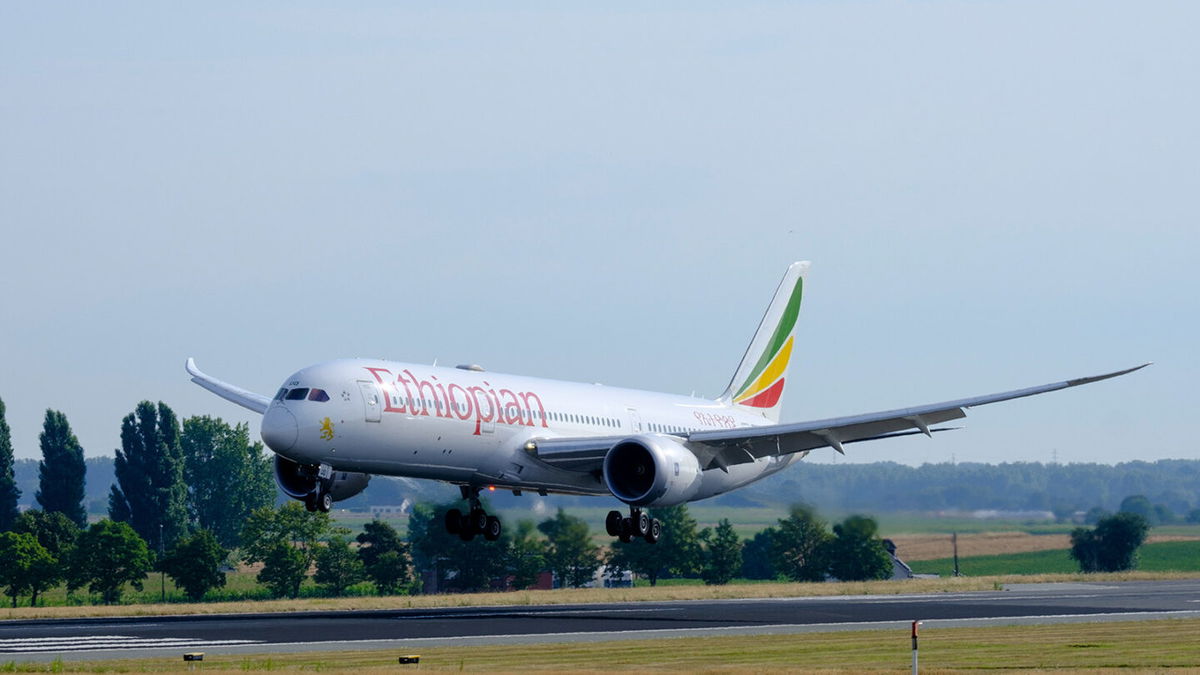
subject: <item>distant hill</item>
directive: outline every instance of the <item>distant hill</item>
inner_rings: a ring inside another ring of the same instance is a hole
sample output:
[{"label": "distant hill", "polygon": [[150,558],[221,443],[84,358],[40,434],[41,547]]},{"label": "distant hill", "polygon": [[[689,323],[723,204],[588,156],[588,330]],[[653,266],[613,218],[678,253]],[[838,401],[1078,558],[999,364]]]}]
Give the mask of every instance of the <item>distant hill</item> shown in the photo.
[{"label": "distant hill", "polygon": [[[706,502],[730,507],[808,503],[826,512],[865,511],[869,512],[958,510],[1057,511],[1086,510],[1097,505],[1114,511],[1126,496],[1140,494],[1182,516],[1200,507],[1200,460],[1163,460],[1155,462],[1134,461],[1116,465],[1013,463],[995,465],[971,463],[934,464],[912,467],[889,462],[869,464],[824,464],[803,462],[763,481]],[[376,477],[364,493],[339,505],[352,509],[367,509],[372,506],[397,505],[405,501],[441,501],[456,498],[458,489],[440,482]],[[112,457],[87,458],[86,500],[89,513],[105,514],[110,486],[115,481]],[[37,460],[16,460],[15,471],[23,505],[34,506],[37,483]],[[606,500],[581,497],[555,496],[550,499],[553,506],[598,505]],[[502,491],[487,495],[495,507],[527,506],[526,501]]]}]

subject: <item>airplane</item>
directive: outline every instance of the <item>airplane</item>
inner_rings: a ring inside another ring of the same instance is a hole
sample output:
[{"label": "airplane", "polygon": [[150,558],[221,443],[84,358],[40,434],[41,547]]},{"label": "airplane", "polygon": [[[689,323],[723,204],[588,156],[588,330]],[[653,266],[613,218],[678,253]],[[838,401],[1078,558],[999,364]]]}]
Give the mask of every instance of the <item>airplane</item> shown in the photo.
[{"label": "airplane", "polygon": [[967,408],[1060,390],[1124,375],[1150,365],[1011,391],[892,410],[802,422],[780,423],[780,408],[795,344],[796,325],[810,262],[790,264],[725,392],[710,399],[488,372],[477,365],[439,367],[372,359],[341,359],[308,366],[287,377],[273,398],[254,393],[205,375],[190,357],[185,364],[193,382],[223,398],[262,415],[261,437],[275,454],[274,469],[279,488],[289,497],[303,501],[309,510],[329,511],[334,503],[356,495],[366,488],[372,474],[438,480],[458,485],[470,509],[447,512],[445,530],[468,541],[479,535],[494,541],[502,535],[501,521],[483,509],[479,496],[482,489],[614,497],[628,506],[628,516],[614,509],[606,515],[606,533],[628,543],[637,536],[652,544],[660,538],[663,525],[644,510],[702,500],[734,490],[782,471],[818,448],[829,447],[844,455],[846,444],[950,430],[934,426],[965,417]]}]

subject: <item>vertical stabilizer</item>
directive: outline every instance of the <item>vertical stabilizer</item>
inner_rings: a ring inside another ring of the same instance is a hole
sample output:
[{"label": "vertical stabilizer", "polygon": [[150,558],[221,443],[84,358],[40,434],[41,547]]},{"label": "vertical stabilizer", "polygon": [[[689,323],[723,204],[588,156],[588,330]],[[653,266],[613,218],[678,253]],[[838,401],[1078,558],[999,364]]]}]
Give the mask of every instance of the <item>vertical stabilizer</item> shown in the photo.
[{"label": "vertical stabilizer", "polygon": [[795,328],[803,293],[804,279],[811,263],[804,261],[790,265],[749,346],[728,387],[719,400],[758,413],[773,421],[778,421],[788,366],[793,352]]}]

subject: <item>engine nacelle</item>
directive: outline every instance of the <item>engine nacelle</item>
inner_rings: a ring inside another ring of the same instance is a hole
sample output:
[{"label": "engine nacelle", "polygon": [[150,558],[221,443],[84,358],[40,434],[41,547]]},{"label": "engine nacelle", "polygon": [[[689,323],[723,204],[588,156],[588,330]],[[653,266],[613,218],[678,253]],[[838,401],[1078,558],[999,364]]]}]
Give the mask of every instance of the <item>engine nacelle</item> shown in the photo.
[{"label": "engine nacelle", "polygon": [[[279,455],[275,455],[274,470],[277,483],[282,491],[291,498],[302,500],[315,490],[320,479],[315,465],[302,465]],[[341,501],[361,493],[367,486],[370,479],[370,474],[351,472],[334,471],[330,480],[328,489],[334,501]]]},{"label": "engine nacelle", "polygon": [[605,456],[603,471],[608,488],[618,499],[633,506],[671,506],[684,503],[698,492],[702,482],[701,468],[694,454],[676,441],[656,435],[639,435],[622,440],[611,448]]}]

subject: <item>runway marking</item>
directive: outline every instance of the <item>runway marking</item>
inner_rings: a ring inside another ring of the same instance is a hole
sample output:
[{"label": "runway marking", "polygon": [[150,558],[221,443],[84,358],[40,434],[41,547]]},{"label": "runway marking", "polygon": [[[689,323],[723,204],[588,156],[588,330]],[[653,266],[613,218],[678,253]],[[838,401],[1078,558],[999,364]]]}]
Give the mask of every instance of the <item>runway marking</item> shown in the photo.
[{"label": "runway marking", "polygon": [[253,644],[262,644],[262,640],[207,640],[196,638],[151,638],[117,635],[97,635],[91,636],[44,637],[18,639],[0,639],[0,653],[56,652],[61,651],[83,651],[117,649],[144,648],[203,647]]}]

